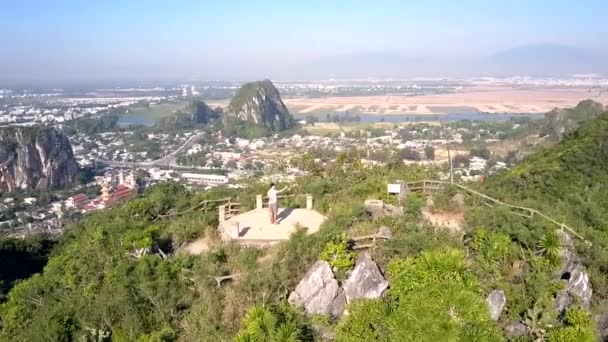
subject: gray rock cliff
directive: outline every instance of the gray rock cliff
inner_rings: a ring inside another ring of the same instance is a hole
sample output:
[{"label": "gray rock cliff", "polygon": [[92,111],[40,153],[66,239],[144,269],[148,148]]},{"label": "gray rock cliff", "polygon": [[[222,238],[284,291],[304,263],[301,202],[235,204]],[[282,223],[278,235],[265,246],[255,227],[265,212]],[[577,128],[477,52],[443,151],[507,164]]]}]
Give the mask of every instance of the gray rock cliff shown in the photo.
[{"label": "gray rock cliff", "polygon": [[558,274],[561,280],[566,282],[566,288],[559,292],[554,300],[557,312],[563,313],[576,299],[584,308],[589,308],[593,292],[589,276],[576,253],[574,244],[570,236],[565,231],[557,230],[557,232],[560,237],[563,246],[561,258],[564,265]]},{"label": "gray rock cliff", "polygon": [[252,123],[256,125],[263,126],[272,131],[280,131],[291,128],[294,123],[293,118],[284,104],[276,87],[268,80],[246,83],[240,88],[232,99],[227,109],[226,117],[234,117],[244,121]]},{"label": "gray rock cliff", "polygon": [[39,189],[43,190],[64,187],[74,182],[77,172],[77,164],[75,160],[70,142],[64,134],[55,128],[45,127],[8,127],[0,129],[0,192],[6,192]]}]

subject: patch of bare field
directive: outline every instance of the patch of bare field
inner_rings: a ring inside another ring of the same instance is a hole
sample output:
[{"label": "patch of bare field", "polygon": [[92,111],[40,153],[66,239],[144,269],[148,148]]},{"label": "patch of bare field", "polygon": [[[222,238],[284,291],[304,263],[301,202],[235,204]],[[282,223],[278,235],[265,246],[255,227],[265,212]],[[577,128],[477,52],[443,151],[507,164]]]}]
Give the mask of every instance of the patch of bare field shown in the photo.
[{"label": "patch of bare field", "polygon": [[469,108],[480,112],[495,113],[545,113],[556,107],[572,107],[582,100],[591,99],[601,103],[608,103],[608,93],[602,93],[585,88],[561,88],[539,87],[517,88],[506,86],[493,86],[491,87],[474,87],[466,88],[459,92],[444,94],[409,96],[402,95],[378,96],[331,97],[323,98],[292,98],[283,100],[289,108],[295,108],[294,113],[309,113],[321,110],[338,111],[354,110],[369,114],[439,114],[453,112],[455,108]]}]

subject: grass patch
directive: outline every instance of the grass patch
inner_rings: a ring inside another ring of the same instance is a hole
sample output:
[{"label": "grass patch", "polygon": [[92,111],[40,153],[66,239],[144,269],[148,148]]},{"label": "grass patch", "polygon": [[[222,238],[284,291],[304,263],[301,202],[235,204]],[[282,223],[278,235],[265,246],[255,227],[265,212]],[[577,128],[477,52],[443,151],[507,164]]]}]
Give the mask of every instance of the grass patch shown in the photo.
[{"label": "grass patch", "polygon": [[142,117],[150,119],[156,122],[163,118],[168,117],[172,115],[178,110],[184,108],[187,104],[187,102],[177,102],[179,103],[174,103],[152,104],[148,107],[137,107],[130,109],[127,115],[137,117]]}]

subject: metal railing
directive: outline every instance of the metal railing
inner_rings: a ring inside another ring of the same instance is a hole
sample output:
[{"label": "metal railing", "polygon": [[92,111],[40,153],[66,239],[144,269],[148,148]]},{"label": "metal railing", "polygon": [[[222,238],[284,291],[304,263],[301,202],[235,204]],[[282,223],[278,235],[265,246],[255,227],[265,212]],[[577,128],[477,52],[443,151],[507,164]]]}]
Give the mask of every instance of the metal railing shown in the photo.
[{"label": "metal railing", "polygon": [[557,226],[562,230],[566,230],[576,237],[580,239],[585,243],[592,246],[592,243],[586,239],[575,230],[564,223],[558,221],[534,208],[519,206],[504,202],[475,190],[460,184],[436,180],[419,180],[421,181],[407,182],[405,183],[410,191],[421,191],[426,194],[439,190],[447,186],[451,185],[463,190],[469,194],[480,198],[486,201],[483,204],[489,207],[499,205],[507,207],[516,215],[531,219],[536,215],[544,219]]}]

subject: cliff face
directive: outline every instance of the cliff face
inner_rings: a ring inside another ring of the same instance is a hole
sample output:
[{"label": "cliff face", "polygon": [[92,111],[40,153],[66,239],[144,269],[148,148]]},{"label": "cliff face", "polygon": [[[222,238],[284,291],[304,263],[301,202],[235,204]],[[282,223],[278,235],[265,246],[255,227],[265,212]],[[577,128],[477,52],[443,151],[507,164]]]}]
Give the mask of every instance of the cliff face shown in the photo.
[{"label": "cliff face", "polygon": [[75,160],[70,142],[65,135],[56,129],[43,127],[9,127],[0,129],[0,192],[8,192],[20,190],[45,189],[60,188],[70,184],[75,180],[77,169],[77,164]]},{"label": "cliff face", "polygon": [[187,106],[185,110],[186,115],[187,119],[195,123],[200,124],[200,123],[205,124],[212,120],[217,118],[219,115],[217,111],[209,107],[205,102],[201,101],[194,101]]},{"label": "cliff face", "polygon": [[231,101],[227,111],[227,115],[236,117],[241,120],[253,123],[267,128],[272,131],[281,131],[292,127],[294,123],[293,118],[284,104],[276,87],[268,80],[245,83],[237,92]]},{"label": "cliff face", "polygon": [[604,112],[605,108],[602,104],[589,100],[584,100],[573,108],[557,108],[545,114],[546,121],[541,130],[544,135],[548,135],[555,139],[560,139],[564,136],[575,131],[583,122],[594,119]]}]

